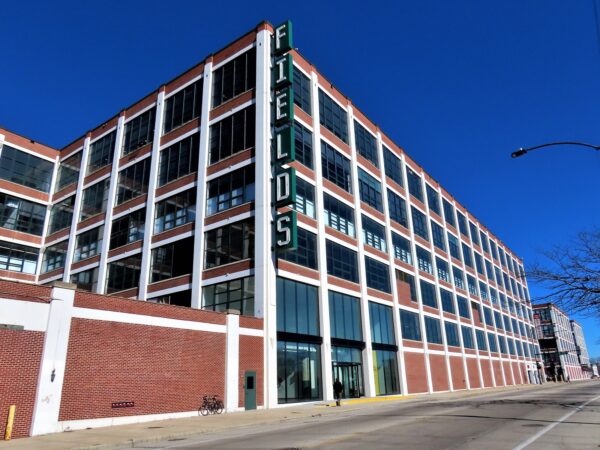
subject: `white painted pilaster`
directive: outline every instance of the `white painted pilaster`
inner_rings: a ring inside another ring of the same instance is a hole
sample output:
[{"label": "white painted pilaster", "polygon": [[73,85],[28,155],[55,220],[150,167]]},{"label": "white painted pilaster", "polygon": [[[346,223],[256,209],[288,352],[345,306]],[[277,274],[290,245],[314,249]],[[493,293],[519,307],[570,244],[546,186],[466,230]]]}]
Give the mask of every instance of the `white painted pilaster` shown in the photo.
[{"label": "white painted pilaster", "polygon": [[229,412],[237,410],[239,403],[239,348],[240,320],[239,311],[235,310],[228,310],[226,318],[226,342],[225,391],[225,410]]},{"label": "white painted pilaster", "polygon": [[[49,195],[49,203],[46,208],[43,228],[42,235],[42,243],[44,243],[47,233],[49,226],[50,214],[52,206],[51,202],[53,193],[54,193],[57,180],[58,172],[60,164],[60,156],[57,155],[56,157],[51,180]],[[41,246],[37,261],[36,272],[36,281],[39,281],[39,276],[42,272],[42,266],[43,256],[45,251],[45,247]],[[1,149],[1,142],[0,147]]]}]

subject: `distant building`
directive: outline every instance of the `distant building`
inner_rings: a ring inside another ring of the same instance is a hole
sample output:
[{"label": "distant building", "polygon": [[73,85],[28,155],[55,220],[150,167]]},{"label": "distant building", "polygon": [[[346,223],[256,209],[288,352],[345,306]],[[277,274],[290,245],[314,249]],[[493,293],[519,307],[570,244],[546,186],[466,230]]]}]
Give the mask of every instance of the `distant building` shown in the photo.
[{"label": "distant building", "polygon": [[576,350],[580,365],[584,373],[585,371],[591,378],[592,372],[589,355],[582,327],[577,321],[573,320],[570,321],[574,342],[575,342]]}]

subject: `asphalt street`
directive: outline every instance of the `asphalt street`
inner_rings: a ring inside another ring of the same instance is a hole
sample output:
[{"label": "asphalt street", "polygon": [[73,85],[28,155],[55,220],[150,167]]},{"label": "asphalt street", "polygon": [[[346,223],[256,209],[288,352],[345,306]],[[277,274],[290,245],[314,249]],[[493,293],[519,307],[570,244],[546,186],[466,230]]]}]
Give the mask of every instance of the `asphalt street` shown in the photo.
[{"label": "asphalt street", "polygon": [[139,445],[135,448],[156,449],[305,449],[315,448],[338,449],[487,449],[595,449],[600,448],[600,382],[591,381],[586,383],[559,384],[541,389],[495,393],[482,393],[459,399],[434,399],[408,403],[392,402],[342,406],[336,414],[317,414],[294,421],[262,424],[254,426]]}]

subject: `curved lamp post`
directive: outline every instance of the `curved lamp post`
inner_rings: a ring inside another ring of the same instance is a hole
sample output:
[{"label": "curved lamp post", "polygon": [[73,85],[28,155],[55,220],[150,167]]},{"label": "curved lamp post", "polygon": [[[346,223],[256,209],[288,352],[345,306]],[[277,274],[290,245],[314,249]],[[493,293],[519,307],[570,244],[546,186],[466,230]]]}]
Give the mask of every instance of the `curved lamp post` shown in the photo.
[{"label": "curved lamp post", "polygon": [[511,158],[516,158],[524,155],[530,151],[552,146],[567,145],[573,145],[586,147],[591,148],[595,150],[600,150],[600,145],[594,145],[582,142],[570,141],[561,141],[559,142],[555,142],[547,143],[531,147],[525,148],[521,148],[511,154]]}]

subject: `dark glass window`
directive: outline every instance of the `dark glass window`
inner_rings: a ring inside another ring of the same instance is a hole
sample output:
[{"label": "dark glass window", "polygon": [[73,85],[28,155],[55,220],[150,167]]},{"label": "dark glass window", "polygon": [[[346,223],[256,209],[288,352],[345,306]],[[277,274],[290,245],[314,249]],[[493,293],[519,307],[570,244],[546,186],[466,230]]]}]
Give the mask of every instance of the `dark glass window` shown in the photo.
[{"label": "dark glass window", "polygon": [[295,159],[307,167],[313,170],[313,157],[312,134],[309,130],[297,122],[294,123],[295,129]]},{"label": "dark glass window", "polygon": [[43,273],[59,269],[64,267],[68,248],[69,241],[66,240],[48,247],[45,249],[43,258],[42,267],[42,271]]},{"label": "dark glass window", "polygon": [[479,245],[480,245],[479,238],[479,234],[476,225],[472,222],[469,221],[469,225],[471,234],[471,238],[474,244]]},{"label": "dark glass window", "polygon": [[151,298],[147,299],[148,302],[154,303],[174,305],[178,306],[191,307],[191,301],[192,293],[191,289],[181,291],[173,292],[169,294]]},{"label": "dark glass window", "polygon": [[435,308],[437,308],[436,290],[434,285],[423,280],[420,280],[421,296],[423,305],[429,306]]},{"label": "dark glass window", "polygon": [[455,314],[455,308],[453,302],[453,296],[451,292],[444,289],[440,289],[440,293],[441,303],[443,311],[448,313]]},{"label": "dark glass window", "polygon": [[284,252],[279,255],[279,258],[291,262],[313,269],[318,269],[317,260],[317,242],[316,235],[304,229],[299,227],[297,233],[298,246],[295,250],[291,250]]},{"label": "dark glass window", "polygon": [[429,237],[428,235],[427,224],[426,220],[425,215],[413,206],[411,206],[411,210],[413,223],[413,230],[415,234],[421,237],[427,241]]},{"label": "dark glass window", "polygon": [[83,151],[78,151],[77,153],[67,158],[60,163],[58,170],[55,192],[59,191],[65,187],[78,181]]},{"label": "dark glass window", "polygon": [[460,316],[464,318],[470,319],[471,315],[470,314],[470,308],[469,301],[465,298],[461,296],[457,295],[456,298],[457,298],[458,310]]},{"label": "dark glass window", "polygon": [[448,263],[444,260],[443,260],[438,257],[436,257],[436,264],[438,277],[439,279],[447,282],[450,283],[450,276]]},{"label": "dark glass window", "polygon": [[402,338],[410,340],[421,341],[422,339],[421,330],[419,322],[419,318],[417,314],[406,310],[400,309],[400,318],[402,334]]},{"label": "dark glass window", "polygon": [[184,239],[176,241],[160,247],[154,248],[151,254],[151,282],[157,282],[163,280],[192,273],[194,250],[194,237],[189,237]]},{"label": "dark glass window", "polygon": [[497,260],[498,258],[497,248],[496,243],[492,240],[490,239],[489,243],[490,245],[492,257]]},{"label": "dark glass window", "polygon": [[468,238],[469,236],[468,232],[468,228],[466,218],[460,211],[457,211],[457,215],[459,230],[462,235]]},{"label": "dark glass window", "polygon": [[483,231],[480,231],[480,237],[482,249],[486,252],[489,253],[489,248],[487,235],[485,235]]},{"label": "dark glass window", "polygon": [[83,196],[80,214],[80,222],[88,218],[105,212],[107,203],[110,179],[108,178],[83,190]]},{"label": "dark glass window", "polygon": [[164,149],[160,153],[158,173],[158,185],[160,186],[194,172],[198,171],[199,134],[197,133],[179,141]]},{"label": "dark glass window", "polygon": [[491,262],[486,259],[485,262],[486,269],[487,273],[487,277],[492,280],[494,279],[494,273],[492,269],[492,265]]},{"label": "dark glass window", "polygon": [[256,69],[256,49],[252,48],[247,52],[239,56],[214,70],[213,77],[212,108],[216,107],[225,102],[255,87]]},{"label": "dark glass window", "polygon": [[487,287],[485,283],[481,281],[479,281],[479,288],[481,297],[483,300],[487,300],[488,298]]},{"label": "dark glass window", "polygon": [[294,281],[289,279],[278,277],[276,298],[277,304],[277,331],[298,334],[318,336],[320,332],[319,322],[318,301],[318,288],[314,286]]},{"label": "dark glass window", "polygon": [[498,336],[498,340],[500,349],[500,352],[504,354],[508,354],[506,339],[502,336]]},{"label": "dark glass window", "polygon": [[421,177],[408,167],[407,166],[407,171],[408,187],[409,193],[419,200],[423,202],[423,190],[421,181]]},{"label": "dark glass window", "polygon": [[[164,129],[164,134],[200,116],[202,107],[203,78],[201,79],[182,89],[173,95],[166,99],[165,104]],[[155,127],[152,124],[152,129]]]},{"label": "dark glass window", "polygon": [[456,287],[461,289],[465,289],[464,279],[464,275],[462,271],[453,265],[452,268],[454,283]]},{"label": "dark glass window", "polygon": [[468,292],[473,295],[477,296],[478,295],[476,283],[475,278],[472,276],[467,274],[467,284]]},{"label": "dark glass window", "polygon": [[146,210],[147,209],[143,208],[118,219],[114,220],[111,228],[110,243],[110,250],[140,240],[144,239],[144,233]]},{"label": "dark glass window", "polygon": [[441,212],[439,195],[437,191],[432,187],[428,184],[426,184],[426,189],[428,204],[430,210],[441,216]]},{"label": "dark glass window", "polygon": [[389,272],[389,269],[387,265],[365,256],[365,267],[367,286],[380,291],[389,293],[391,292]]},{"label": "dark glass window", "polygon": [[329,310],[331,333],[331,337],[341,339],[357,341],[362,341],[361,313],[360,306],[360,299],[333,291],[329,291]]},{"label": "dark glass window", "polygon": [[45,206],[0,192],[0,227],[8,229],[41,236],[43,232],[46,210]]},{"label": "dark glass window", "polygon": [[392,232],[392,241],[394,253],[394,257],[408,264],[412,264],[412,254],[409,240],[397,234]]},{"label": "dark glass window", "polygon": [[460,347],[460,342],[458,332],[458,326],[454,323],[448,322],[444,322],[446,337],[447,345],[449,346]]},{"label": "dark glass window", "polygon": [[205,248],[205,268],[210,268],[254,257],[254,219],[238,222],[205,232],[206,243]]},{"label": "dark glass window", "polygon": [[[126,155],[139,148],[153,141],[155,122],[155,113],[156,109],[154,107],[149,110],[141,114],[129,121],[125,124],[125,131],[123,149],[123,155]],[[167,100],[168,105],[169,100]]]},{"label": "dark glass window", "polygon": [[39,253],[39,249],[5,241],[0,241],[0,269],[30,274],[35,274],[36,270],[38,257]]},{"label": "dark glass window", "polygon": [[278,340],[277,345],[277,354],[278,360],[277,367],[278,389],[278,403],[291,403],[307,401],[314,401],[322,399],[321,384],[320,351],[320,345],[302,342],[298,342]]},{"label": "dark glass window", "polygon": [[113,160],[116,137],[116,131],[112,131],[112,132],[90,144],[87,168],[87,172],[88,174],[108,165],[112,164]]},{"label": "dark glass window", "polygon": [[225,174],[218,178],[212,180],[207,183],[207,215],[211,215],[243,204],[255,200],[255,167],[253,164]]},{"label": "dark glass window", "polygon": [[373,349],[373,362],[375,375],[376,395],[388,395],[400,393],[397,370],[397,357],[395,351]]},{"label": "dark glass window", "polygon": [[75,262],[97,255],[101,251],[103,238],[104,226],[100,226],[77,235],[75,248],[74,259]]},{"label": "dark glass window", "polygon": [[347,115],[346,111],[320,89],[319,90],[319,102],[320,124],[324,126],[335,135],[348,144],[348,132]]},{"label": "dark glass window", "polygon": [[52,162],[43,159],[26,152],[20,151],[4,143],[0,156],[0,178],[18,184],[48,193],[50,189],[54,166]]},{"label": "dark glass window", "polygon": [[360,124],[356,120],[354,121],[355,143],[357,152],[377,167],[379,167],[377,149],[377,139],[371,134]]},{"label": "dark glass window", "polygon": [[83,271],[71,275],[70,282],[77,285],[77,289],[93,292],[97,291],[98,272],[98,268],[95,268]]},{"label": "dark glass window", "polygon": [[384,252],[387,252],[387,245],[385,235],[385,227],[377,222],[362,214],[362,221],[363,237],[365,244],[375,248]]},{"label": "dark glass window", "polygon": [[351,207],[329,195],[324,192],[324,203],[325,223],[326,225],[352,237],[355,237],[355,232],[354,211]]},{"label": "dark glass window", "polygon": [[502,318],[501,314],[499,312],[495,311],[494,312],[494,316],[496,327],[496,328],[500,329],[504,329]]},{"label": "dark glass window", "polygon": [[308,114],[311,115],[311,83],[310,78],[305,75],[295,66],[293,69],[293,79],[294,103],[297,105]]},{"label": "dark glass window", "polygon": [[196,193],[196,188],[191,189],[175,195],[160,202],[156,205],[154,232],[156,234],[166,230],[188,223],[195,221]]},{"label": "dark glass window", "polygon": [[[474,252],[475,264],[477,272],[481,275],[484,275],[483,262],[481,255],[480,255],[476,252]],[[463,252],[465,249],[465,244],[463,244]]]},{"label": "dark glass window", "polygon": [[300,178],[296,178],[296,201],[294,207],[295,210],[312,218],[315,218],[315,187],[308,182]]},{"label": "dark glass window", "polygon": [[492,352],[496,353],[498,350],[498,349],[495,337],[492,333],[487,333],[489,347],[489,351]]},{"label": "dark glass window", "polygon": [[326,239],[327,269],[327,273],[334,276],[354,282],[358,282],[358,269],[357,256],[356,252],[341,245]]},{"label": "dark glass window", "polygon": [[428,251],[417,245],[416,249],[417,261],[419,270],[432,274],[433,274],[433,271],[431,255]]},{"label": "dark glass window", "polygon": [[371,338],[373,343],[381,344],[396,345],[393,322],[393,312],[391,307],[370,301],[369,302],[369,311],[371,331]]},{"label": "dark glass window", "polygon": [[470,349],[474,349],[475,347],[474,341],[473,338],[473,332],[472,328],[464,325],[463,326],[462,324],[461,329],[463,340],[464,347]]},{"label": "dark glass window", "polygon": [[387,194],[390,219],[391,219],[402,225],[408,229],[408,222],[406,206],[406,202],[398,195],[388,189]]},{"label": "dark glass window", "polygon": [[410,289],[410,300],[417,303],[417,296],[414,277],[411,275],[396,269],[395,275],[396,273],[396,280],[399,282],[403,282],[408,284]]},{"label": "dark glass window", "polygon": [[461,260],[461,258],[459,244],[458,238],[453,235],[449,232],[447,234],[448,239],[448,243],[449,249],[451,256],[459,260]]},{"label": "dark glass window", "polygon": [[464,243],[462,243],[463,257],[464,262],[467,267],[473,268],[473,262],[471,254],[471,250],[469,246]]},{"label": "dark glass window", "polygon": [[404,185],[402,174],[402,164],[400,159],[390,150],[383,145],[383,152],[385,173],[387,177],[391,179],[401,186],[405,186]]},{"label": "dark glass window", "polygon": [[456,223],[454,213],[454,207],[450,202],[445,199],[443,199],[443,206],[445,219],[446,223],[455,227],[456,227]]},{"label": "dark glass window", "polygon": [[255,107],[252,105],[225,118],[210,127],[210,152],[209,163],[212,164],[255,146]]},{"label": "dark glass window", "polygon": [[443,344],[441,329],[439,320],[428,316],[424,317],[425,322],[426,338],[429,343],[438,344]]},{"label": "dark glass window", "polygon": [[63,229],[70,227],[72,224],[72,220],[75,201],[75,195],[62,200],[51,207],[48,234],[51,234]]},{"label": "dark glass window", "polygon": [[254,276],[248,277],[227,281],[203,287],[203,309],[218,311],[225,311],[229,309],[234,309],[240,311],[241,315],[254,316],[254,299],[255,297]]},{"label": "dark glass window", "polygon": [[442,250],[442,251],[446,251],[444,236],[444,231],[442,227],[432,220],[431,221],[431,227],[433,244],[438,248]]},{"label": "dark glass window", "polygon": [[116,204],[118,205],[147,193],[149,181],[151,158],[147,156],[147,158],[120,171],[118,178],[117,195]]},{"label": "dark glass window", "polygon": [[112,262],[108,264],[107,293],[112,293],[125,290],[139,287],[139,281],[141,268],[142,256],[140,252],[140,254]]},{"label": "dark glass window", "polygon": [[348,192],[352,193],[351,173],[350,160],[337,151],[332,146],[321,140],[321,146],[322,176],[336,185]]}]

